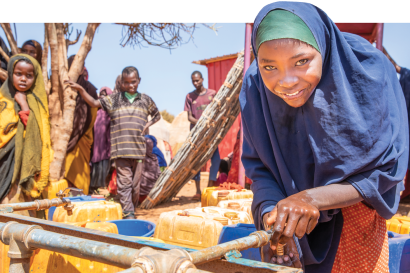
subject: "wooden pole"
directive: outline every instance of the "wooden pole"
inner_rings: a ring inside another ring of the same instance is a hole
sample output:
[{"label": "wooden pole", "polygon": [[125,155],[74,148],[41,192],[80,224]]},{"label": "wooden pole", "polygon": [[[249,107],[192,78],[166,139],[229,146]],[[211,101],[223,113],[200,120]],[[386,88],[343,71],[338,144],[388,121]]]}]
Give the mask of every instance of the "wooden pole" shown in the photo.
[{"label": "wooden pole", "polygon": [[383,44],[382,46],[383,38],[383,34],[384,24],[382,23],[377,23],[377,29],[376,44],[376,48],[382,51],[383,51]]},{"label": "wooden pole", "polygon": [[[244,68],[243,77],[245,77],[245,74],[250,65],[251,53],[250,51],[251,47],[251,41],[252,25],[247,23],[245,25],[245,40],[244,61]],[[240,156],[239,164],[238,179],[238,184],[242,186],[243,187],[245,187],[245,170],[241,160],[243,150],[242,145],[243,147],[243,128],[242,119],[241,121],[240,142],[239,152]],[[241,115],[240,113],[240,117],[241,119]]]}]

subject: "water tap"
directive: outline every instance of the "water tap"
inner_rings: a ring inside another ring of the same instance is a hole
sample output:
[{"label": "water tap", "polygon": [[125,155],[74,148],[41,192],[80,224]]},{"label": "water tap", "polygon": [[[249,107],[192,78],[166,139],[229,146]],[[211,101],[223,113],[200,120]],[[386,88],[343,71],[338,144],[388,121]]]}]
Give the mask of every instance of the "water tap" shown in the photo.
[{"label": "water tap", "polygon": [[68,212],[66,213],[70,216],[73,214],[72,211],[74,207],[70,200],[63,199],[65,198],[63,197],[67,197],[69,192],[72,190],[74,190],[83,191],[81,190],[69,187],[64,190],[60,190],[56,195],[59,199],[60,198],[63,203],[65,203],[64,207],[63,208]]}]

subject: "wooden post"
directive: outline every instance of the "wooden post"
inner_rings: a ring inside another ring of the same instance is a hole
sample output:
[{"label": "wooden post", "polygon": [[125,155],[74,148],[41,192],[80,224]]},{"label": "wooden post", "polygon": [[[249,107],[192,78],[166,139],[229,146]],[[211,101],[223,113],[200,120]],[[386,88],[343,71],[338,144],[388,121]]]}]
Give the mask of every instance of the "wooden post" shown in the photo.
[{"label": "wooden post", "polygon": [[[252,25],[247,23],[246,22],[245,29],[245,39],[244,60],[244,68],[243,77],[245,77],[245,74],[250,65],[251,53],[250,51],[251,47],[251,43]],[[243,187],[245,187],[245,172],[244,167],[241,160],[242,154],[243,148],[242,150],[243,140],[243,125],[241,120],[240,146],[239,149],[240,158],[239,163],[238,180],[238,184],[242,186]],[[241,118],[241,114],[239,114],[240,119]]]},{"label": "wooden post", "polygon": [[377,23],[376,29],[377,27],[376,44],[376,48],[382,51],[383,51],[383,47],[382,43],[383,39],[383,35],[384,23]]}]

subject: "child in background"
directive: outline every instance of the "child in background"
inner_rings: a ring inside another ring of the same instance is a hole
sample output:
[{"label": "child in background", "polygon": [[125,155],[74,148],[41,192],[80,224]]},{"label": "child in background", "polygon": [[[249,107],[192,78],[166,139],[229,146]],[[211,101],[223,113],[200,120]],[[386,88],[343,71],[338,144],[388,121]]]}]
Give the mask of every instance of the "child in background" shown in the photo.
[{"label": "child in background", "polygon": [[[8,78],[0,89],[0,111],[1,115],[0,124],[0,200],[2,204],[30,201],[41,197],[42,192],[47,185],[49,180],[50,148],[51,147],[48,102],[40,65],[34,58],[25,54],[19,54],[12,57],[8,63]],[[21,214],[29,216],[27,211]],[[45,215],[37,215],[42,218]]]},{"label": "child in background", "polygon": [[219,175],[215,183],[214,182],[214,186],[218,187],[221,184],[227,181],[229,170],[229,166],[227,161],[223,159],[222,159],[219,166]]},{"label": "child in background", "polygon": [[[117,176],[117,191],[124,214],[125,219],[135,219],[135,209],[137,208],[140,194],[140,183],[144,166],[144,162],[146,151],[145,139],[144,135],[148,128],[160,119],[160,114],[154,102],[148,95],[140,93],[137,90],[141,80],[138,70],[134,67],[130,66],[123,69],[121,78],[122,82],[121,87],[124,92],[120,92],[104,97],[97,99],[92,98],[80,85],[71,81],[67,81],[73,89],[77,90],[87,103],[92,107],[101,108],[108,113],[111,119],[110,135],[111,137],[111,160],[115,161]],[[148,121],[149,114],[153,119]]]}]

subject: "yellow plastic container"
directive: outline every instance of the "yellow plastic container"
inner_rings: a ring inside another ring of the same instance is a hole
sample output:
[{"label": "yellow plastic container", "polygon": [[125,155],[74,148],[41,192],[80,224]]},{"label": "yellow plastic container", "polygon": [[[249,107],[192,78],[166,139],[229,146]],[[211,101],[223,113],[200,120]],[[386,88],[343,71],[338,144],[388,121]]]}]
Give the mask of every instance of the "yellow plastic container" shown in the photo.
[{"label": "yellow plastic container", "polygon": [[[47,272],[70,273],[74,272],[77,273],[115,273],[125,270],[121,268],[79,258],[50,251],[42,249],[37,249],[32,256],[30,266],[30,273],[43,273]],[[110,232],[118,234],[117,226],[113,223],[99,222],[89,223],[91,222],[82,222],[80,223],[68,223],[70,224],[82,227]],[[7,257],[7,253],[9,249],[9,246],[5,245],[0,242],[0,264],[1,268],[0,272],[9,272],[10,258]]]},{"label": "yellow plastic container", "polygon": [[122,219],[122,209],[120,204],[113,202],[107,201],[103,201],[81,202],[77,202],[73,203],[74,205],[73,214],[70,216],[68,215],[66,210],[62,207],[58,207],[55,211],[53,217],[53,221],[58,222],[66,223],[103,221],[116,220]]},{"label": "yellow plastic container", "polygon": [[175,211],[168,212],[160,214],[159,222],[154,233],[154,238],[162,240],[166,243],[195,249],[201,249],[216,245],[218,241],[223,225],[220,221],[224,222],[228,218],[222,217],[214,217],[217,218],[224,218],[222,219],[212,220],[205,217],[194,217],[178,215]]},{"label": "yellow plastic container", "polygon": [[[58,181],[48,183],[50,185],[44,189],[43,194],[44,199],[50,199],[57,198],[57,195],[56,195],[60,190],[64,191],[67,187],[68,189],[68,184],[67,180],[63,179]],[[48,219],[48,210],[49,209],[45,210],[46,219]]]},{"label": "yellow plastic container", "polygon": [[201,202],[202,207],[211,206],[217,206],[220,201],[226,200],[247,199],[253,199],[253,192],[249,190],[244,189],[242,190],[218,190],[212,189],[207,191],[206,194],[206,199],[204,196],[204,202]]},{"label": "yellow plastic container", "polygon": [[212,193],[213,192],[214,192],[217,187],[207,187],[202,191],[201,198],[201,205],[202,207],[206,207],[209,201],[210,197]]},{"label": "yellow plastic container", "polygon": [[[223,200],[219,202],[217,206],[221,208],[237,210],[240,211],[244,205],[245,204],[250,203],[248,202],[252,203],[253,199],[247,198],[249,199],[245,199],[227,200]],[[235,207],[239,206],[238,207],[238,208]]]},{"label": "yellow plastic container", "polygon": [[[210,214],[215,214],[221,216],[226,217],[231,220],[234,220],[234,222],[228,224],[233,224],[237,221],[240,223],[250,224],[254,223],[252,218],[247,212],[228,209],[226,209],[218,207],[202,207],[204,208],[199,208],[188,210],[187,211],[195,210]],[[239,219],[234,219],[237,218]]]},{"label": "yellow plastic container", "polygon": [[409,234],[410,232],[410,217],[403,216],[397,217],[399,216],[395,216],[391,219],[386,221],[387,229],[390,231],[401,234]]}]

